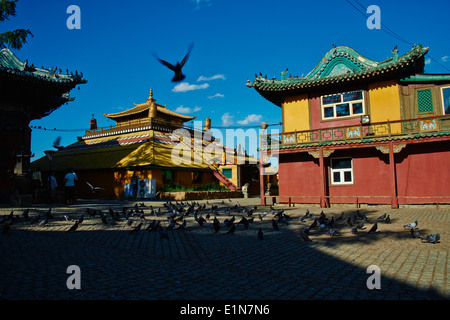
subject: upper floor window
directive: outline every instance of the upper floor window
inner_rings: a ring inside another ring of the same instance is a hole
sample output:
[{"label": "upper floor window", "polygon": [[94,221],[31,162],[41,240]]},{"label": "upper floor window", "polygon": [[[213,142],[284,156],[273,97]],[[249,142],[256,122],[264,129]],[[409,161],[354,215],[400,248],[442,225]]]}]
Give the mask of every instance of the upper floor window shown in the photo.
[{"label": "upper floor window", "polygon": [[443,113],[444,115],[450,114],[450,87],[445,87],[441,89],[442,91]]},{"label": "upper floor window", "polygon": [[322,119],[332,119],[360,115],[364,114],[364,95],[362,90],[354,91],[330,95],[323,96],[321,97],[322,113]]},{"label": "upper floor window", "polygon": [[417,94],[418,112],[420,113],[433,112],[434,109],[433,104],[432,92],[431,89],[422,89],[424,90],[419,90],[418,89]]}]

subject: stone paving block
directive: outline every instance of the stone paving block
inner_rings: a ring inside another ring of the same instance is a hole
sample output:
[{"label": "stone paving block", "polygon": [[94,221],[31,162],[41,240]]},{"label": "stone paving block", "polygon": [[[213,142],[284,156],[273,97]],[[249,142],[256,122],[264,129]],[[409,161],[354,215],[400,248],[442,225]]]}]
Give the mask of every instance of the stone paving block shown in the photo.
[{"label": "stone paving block", "polygon": [[[52,213],[57,218],[43,227],[19,220],[12,227],[9,233],[0,235],[0,254],[8,259],[0,259],[0,271],[7,276],[0,281],[0,298],[5,299],[239,299],[398,299],[448,299],[449,281],[447,270],[448,260],[448,234],[450,219],[450,209],[416,208],[407,207],[396,210],[380,207],[360,208],[368,214],[370,224],[385,211],[394,219],[391,225],[380,225],[378,234],[369,235],[363,230],[357,235],[352,235],[344,222],[337,226],[342,234],[338,237],[331,237],[314,229],[311,235],[312,243],[303,243],[298,231],[312,222],[300,223],[297,218],[305,213],[307,206],[288,207],[284,205],[275,205],[275,211],[284,210],[289,216],[289,224],[280,226],[280,231],[274,231],[271,225],[271,213],[261,221],[256,218],[246,231],[240,224],[234,234],[226,234],[226,227],[215,235],[210,222],[200,228],[192,217],[188,217],[186,230],[169,230],[169,239],[161,239],[158,232],[149,232],[143,229],[135,235],[129,235],[130,229],[124,225],[124,220],[113,226],[104,226],[98,218],[85,217],[85,221],[75,233],[66,232],[73,223],[63,220],[64,213],[78,218],[87,206],[107,212],[110,207],[120,212],[123,206],[133,207],[133,202],[82,201],[71,207],[52,207]],[[417,219],[422,232],[441,231],[441,244],[435,245],[422,243],[417,239],[411,239],[408,231],[403,230],[403,225]],[[69,291],[64,284],[68,276],[64,270],[70,264],[79,264],[82,271],[82,290]],[[372,264],[380,266],[382,290],[367,290],[367,267]],[[348,216],[355,213],[352,208],[322,208],[326,215],[335,217],[342,212]],[[256,199],[239,199],[241,205],[251,207],[257,204],[259,213],[264,210]],[[45,211],[49,208],[44,205],[32,208],[30,215]],[[260,226],[266,238],[259,241],[256,234]],[[164,209],[163,202],[151,201],[151,205]],[[310,211],[318,215],[322,209],[310,207]],[[8,214],[12,208],[2,208],[0,214]],[[227,217],[222,210],[218,217],[221,222]],[[19,216],[24,208],[14,208]],[[167,224],[163,213],[158,219]],[[236,213],[236,220],[244,214]],[[143,227],[150,221],[146,220]]]}]

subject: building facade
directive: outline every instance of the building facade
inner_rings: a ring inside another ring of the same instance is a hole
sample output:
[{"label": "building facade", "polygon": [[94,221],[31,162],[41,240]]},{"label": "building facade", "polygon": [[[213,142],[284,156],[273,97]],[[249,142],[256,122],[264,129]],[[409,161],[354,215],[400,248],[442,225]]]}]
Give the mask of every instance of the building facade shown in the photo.
[{"label": "building facade", "polygon": [[450,74],[424,74],[424,58],[429,49],[417,44],[411,50],[400,56],[395,48],[391,57],[381,62],[370,60],[349,47],[336,47],[326,53],[314,69],[304,77],[293,77],[282,71],[280,80],[257,77],[246,85],[253,88],[262,96],[282,109],[283,129],[281,135],[265,135],[262,151],[270,153],[276,150],[279,154],[279,201],[283,203],[317,203],[324,207],[334,203],[345,203],[390,204],[394,209],[401,204],[432,203],[450,203],[450,192],[447,186],[450,179]]},{"label": "building facade", "polygon": [[[234,149],[229,148],[217,142],[211,133],[211,121],[207,118],[203,129],[195,130],[185,123],[196,118],[175,112],[155,101],[152,88],[146,101],[124,111],[110,114],[102,114],[117,124],[107,127],[97,128],[96,119],[91,119],[91,126],[78,141],[55,153],[51,161],[46,156],[33,162],[33,167],[39,167],[46,173],[51,170],[56,172],[57,180],[62,182],[64,175],[68,168],[73,168],[79,178],[77,190],[78,197],[100,197],[121,199],[129,197],[136,198],[149,198],[135,193],[130,194],[126,187],[134,184],[139,180],[155,180],[155,190],[160,191],[169,186],[182,186],[186,188],[197,188],[209,184],[220,184],[230,190],[240,189],[248,172],[257,168],[257,164],[249,165],[249,157],[236,153]],[[94,195],[88,184],[103,188],[101,192]],[[228,175],[228,168],[241,173],[238,175]],[[221,171],[224,166],[227,176]],[[255,176],[259,177],[257,170]]]},{"label": "building facade", "polygon": [[62,105],[74,100],[68,93],[77,85],[87,83],[82,74],[70,72],[62,73],[61,69],[53,68],[48,69],[35,67],[27,61],[22,61],[10,50],[6,48],[0,51],[0,85],[1,89],[0,102],[0,133],[2,137],[0,141],[0,147],[2,151],[2,157],[0,157],[0,202],[6,202],[30,194],[30,186],[28,174],[30,169],[31,147],[31,130],[29,126],[30,121],[47,116]]}]

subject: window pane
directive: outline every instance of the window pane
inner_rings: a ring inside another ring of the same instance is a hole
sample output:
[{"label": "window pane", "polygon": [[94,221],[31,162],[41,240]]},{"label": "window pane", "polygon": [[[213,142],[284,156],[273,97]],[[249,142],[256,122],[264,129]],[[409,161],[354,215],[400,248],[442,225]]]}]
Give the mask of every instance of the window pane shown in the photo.
[{"label": "window pane", "polygon": [[322,97],[322,104],[324,105],[337,103],[341,102],[341,95],[340,94],[336,95],[326,96]]},{"label": "window pane", "polygon": [[450,114],[450,88],[443,88],[442,91],[444,107],[444,114]]},{"label": "window pane", "polygon": [[362,100],[363,98],[362,91],[355,91],[353,92],[344,93],[343,96],[343,102],[351,101],[356,100]]},{"label": "window pane", "polygon": [[361,102],[359,103],[354,103],[352,104],[352,108],[353,114],[359,114],[363,113],[362,103]]},{"label": "window pane", "polygon": [[352,182],[352,175],[351,171],[345,171],[344,174],[344,181],[347,182]]},{"label": "window pane", "polygon": [[230,179],[233,178],[232,171],[232,169],[230,168],[223,168],[222,170],[222,174],[223,173],[225,177]]},{"label": "window pane", "polygon": [[334,112],[333,107],[328,107],[324,108],[324,118],[334,117]]},{"label": "window pane", "polygon": [[172,171],[164,171],[165,177],[167,180],[172,180],[173,178],[173,176]]},{"label": "window pane", "polygon": [[332,169],[351,169],[352,167],[351,158],[346,158],[342,159],[332,159]]},{"label": "window pane", "polygon": [[346,116],[350,115],[350,108],[348,103],[344,104],[336,105],[336,116],[338,117],[342,116]]},{"label": "window pane", "polygon": [[334,172],[333,175],[333,181],[334,183],[341,182],[341,179],[340,172]]},{"label": "window pane", "polygon": [[418,111],[420,113],[427,112],[431,112],[433,111],[433,107],[432,94],[431,89],[424,89],[426,90],[421,90],[417,91]]}]

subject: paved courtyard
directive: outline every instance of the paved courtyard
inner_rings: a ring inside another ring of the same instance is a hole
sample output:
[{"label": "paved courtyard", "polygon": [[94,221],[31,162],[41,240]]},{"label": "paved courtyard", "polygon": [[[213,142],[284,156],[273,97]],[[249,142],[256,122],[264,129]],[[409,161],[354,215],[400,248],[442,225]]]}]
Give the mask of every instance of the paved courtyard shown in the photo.
[{"label": "paved courtyard", "polygon": [[[366,215],[369,221],[354,235],[345,221],[356,213],[355,206],[339,206],[322,209],[316,206],[293,206],[276,204],[272,214],[270,206],[262,207],[258,198],[197,201],[207,207],[198,213],[205,219],[212,205],[218,205],[217,217],[222,227],[216,234],[213,228],[213,213],[202,227],[198,224],[192,213],[186,217],[186,227],[182,229],[168,229],[168,238],[162,238],[160,232],[145,230],[153,220],[157,220],[164,229],[169,226],[168,213],[163,201],[143,201],[144,219],[137,215],[131,216],[131,227],[126,224],[122,207],[127,207],[129,212],[137,202],[80,200],[72,206],[59,206],[37,205],[29,207],[30,220],[52,208],[52,218],[44,225],[25,220],[21,215],[26,208],[0,207],[0,216],[7,216],[13,211],[14,219],[10,229],[0,228],[0,300],[19,299],[104,299],[108,300],[123,299],[253,300],[338,299],[448,299],[450,292],[448,268],[450,209],[443,207],[410,207],[397,209],[381,206],[363,206],[357,210]],[[332,237],[325,231],[312,229],[309,236],[312,242],[305,242],[300,235],[300,230],[311,225],[314,219],[298,220],[307,210],[318,217],[322,211],[328,219],[337,219],[343,212],[344,218],[332,226],[340,234]],[[254,219],[246,230],[243,224],[236,224],[236,231],[230,235],[223,221],[235,215],[236,223],[249,214],[231,210],[229,216],[225,210],[238,204],[243,207],[250,209],[257,205],[253,215]],[[418,231],[423,234],[440,233],[440,244],[425,243],[413,238],[403,225],[418,220]],[[381,278],[381,289],[368,289],[366,280],[374,274],[366,272],[371,264],[379,267]],[[120,214],[120,220],[113,223],[103,224],[98,213],[93,217],[86,212],[88,208],[102,211],[109,218],[109,207]],[[81,289],[68,289],[67,282],[72,273],[67,273],[67,268],[72,265],[79,266]],[[279,230],[273,229],[272,220],[281,209],[288,216],[286,224],[279,221]],[[390,215],[391,223],[378,222],[378,229],[374,234],[367,232],[382,213]],[[84,214],[84,220],[75,232],[67,232],[74,222],[65,220],[65,215],[77,220]],[[138,232],[130,233],[141,221],[143,225]],[[150,205],[156,212],[160,208],[161,214],[152,216]],[[257,234],[260,227],[265,239],[260,240]]]}]

